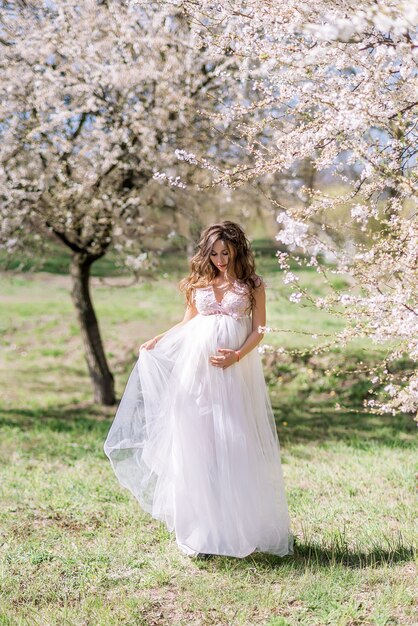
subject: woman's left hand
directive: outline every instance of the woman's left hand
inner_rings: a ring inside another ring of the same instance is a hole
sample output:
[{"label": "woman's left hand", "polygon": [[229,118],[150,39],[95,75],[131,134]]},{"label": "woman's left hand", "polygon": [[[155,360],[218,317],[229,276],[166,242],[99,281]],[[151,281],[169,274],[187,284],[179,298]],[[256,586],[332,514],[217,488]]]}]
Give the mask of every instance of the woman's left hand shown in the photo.
[{"label": "woman's left hand", "polygon": [[238,361],[238,357],[236,351],[231,349],[227,349],[219,348],[218,351],[222,356],[216,356],[214,355],[209,357],[211,364],[217,367],[224,369],[234,364]]}]

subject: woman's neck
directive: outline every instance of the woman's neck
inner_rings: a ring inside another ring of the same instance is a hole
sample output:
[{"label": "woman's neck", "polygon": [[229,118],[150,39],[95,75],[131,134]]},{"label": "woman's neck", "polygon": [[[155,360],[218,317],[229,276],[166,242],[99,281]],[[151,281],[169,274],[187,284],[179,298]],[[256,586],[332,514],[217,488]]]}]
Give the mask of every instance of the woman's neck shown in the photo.
[{"label": "woman's neck", "polygon": [[236,277],[230,275],[226,276],[224,271],[216,276],[212,282],[216,285],[220,286],[230,284],[236,281]]}]

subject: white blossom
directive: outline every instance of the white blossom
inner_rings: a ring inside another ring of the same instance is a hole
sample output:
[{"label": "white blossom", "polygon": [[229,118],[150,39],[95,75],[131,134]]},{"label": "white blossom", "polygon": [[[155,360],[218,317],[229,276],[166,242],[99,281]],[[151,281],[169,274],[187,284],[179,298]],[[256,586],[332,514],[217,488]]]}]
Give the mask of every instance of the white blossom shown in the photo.
[{"label": "white blossom", "polygon": [[257,329],[257,331],[259,334],[270,333],[272,332],[272,328],[267,326],[263,326],[259,325]]},{"label": "white blossom", "polygon": [[125,261],[126,266],[130,268],[135,271],[142,269],[146,266],[146,263],[149,255],[145,252],[137,256],[127,255]]},{"label": "white blossom", "polygon": [[367,222],[370,216],[369,214],[369,210],[367,206],[356,204],[351,210],[351,216],[358,222]]},{"label": "white blossom", "polygon": [[[271,194],[273,205],[279,209],[277,241],[287,249],[278,253],[278,263],[285,272],[289,272],[289,252],[308,253],[315,259],[305,263],[320,273],[339,275],[351,286],[340,295],[331,289],[328,296],[311,299],[318,308],[337,312],[346,320],[346,329],[337,338],[344,343],[357,337],[367,338],[387,346],[393,358],[402,353],[418,360],[418,308],[416,267],[418,187],[416,183],[416,147],[418,140],[418,109],[416,104],[418,43],[418,4],[410,2],[367,1],[356,6],[343,0],[308,3],[295,0],[279,3],[247,0],[244,11],[237,11],[236,3],[211,4],[201,0],[183,0],[182,7],[205,26],[199,33],[201,43],[211,50],[227,50],[232,64],[224,74],[225,90],[218,95],[217,123],[224,122],[233,142],[232,165],[220,163],[216,183],[231,187],[265,180],[280,181],[275,194]],[[411,381],[386,389],[387,401],[370,405],[375,411],[418,411],[417,391]],[[248,87],[243,97],[240,87],[244,72]],[[302,301],[300,291],[290,296],[292,301]],[[308,176],[297,173],[308,166]],[[333,191],[328,192],[332,172]]]},{"label": "white blossom", "polygon": [[300,247],[305,248],[305,240],[304,238],[308,229],[307,225],[295,219],[283,212],[278,215],[276,219],[277,222],[282,225],[282,230],[276,235],[276,239],[280,242],[286,244],[292,248]]},{"label": "white blossom", "polygon": [[290,283],[299,281],[299,277],[297,276],[292,272],[288,272],[290,271],[286,272],[285,273],[283,279],[284,284],[290,284]]},{"label": "white blossom", "polygon": [[289,296],[289,300],[294,303],[299,303],[301,300],[303,294],[300,292],[294,292]]}]

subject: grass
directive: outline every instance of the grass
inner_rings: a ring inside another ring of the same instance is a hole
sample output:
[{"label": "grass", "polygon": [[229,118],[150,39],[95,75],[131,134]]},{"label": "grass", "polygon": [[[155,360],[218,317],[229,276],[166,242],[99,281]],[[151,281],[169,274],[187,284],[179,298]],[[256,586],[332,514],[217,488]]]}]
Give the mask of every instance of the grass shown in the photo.
[{"label": "grass", "polygon": [[[295,626],[411,625],[415,623],[414,498],[415,426],[410,416],[380,416],[363,414],[355,394],[341,411],[335,412],[335,399],[347,398],[337,383],[310,382],[309,363],[288,365],[298,370],[298,376],[269,369],[269,385],[277,419],[288,498],[296,542],[294,557],[281,558],[259,553],[241,560],[222,556],[201,562],[182,555],[165,527],[142,512],[134,499],[120,487],[101,448],[115,411],[94,405],[75,316],[70,300],[68,276],[44,273],[0,277],[3,308],[0,313],[2,340],[0,423],[1,504],[0,515],[0,626],[30,625],[177,626]],[[174,287],[182,266],[172,273],[168,262],[158,282],[122,288],[115,286],[123,278],[94,279],[93,295],[118,392],[122,392],[141,341],[176,322],[182,314],[182,300]],[[262,272],[270,285],[268,305],[269,325],[292,329],[319,332],[339,327],[340,321],[291,304],[268,262]],[[308,336],[284,332],[273,335],[271,341],[299,348],[316,341]],[[301,280],[322,288],[314,274],[300,273]]]}]

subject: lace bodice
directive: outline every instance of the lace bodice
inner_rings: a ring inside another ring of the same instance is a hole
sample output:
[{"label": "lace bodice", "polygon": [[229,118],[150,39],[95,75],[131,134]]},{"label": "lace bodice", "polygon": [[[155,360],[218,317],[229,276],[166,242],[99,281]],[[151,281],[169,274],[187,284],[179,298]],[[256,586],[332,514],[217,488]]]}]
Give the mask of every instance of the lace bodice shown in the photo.
[{"label": "lace bodice", "polygon": [[249,317],[251,312],[250,305],[250,301],[248,287],[235,281],[232,287],[224,295],[221,301],[217,302],[214,290],[212,285],[201,288],[196,288],[194,292],[194,299],[198,312],[202,315],[228,315],[236,319],[244,317]]}]

